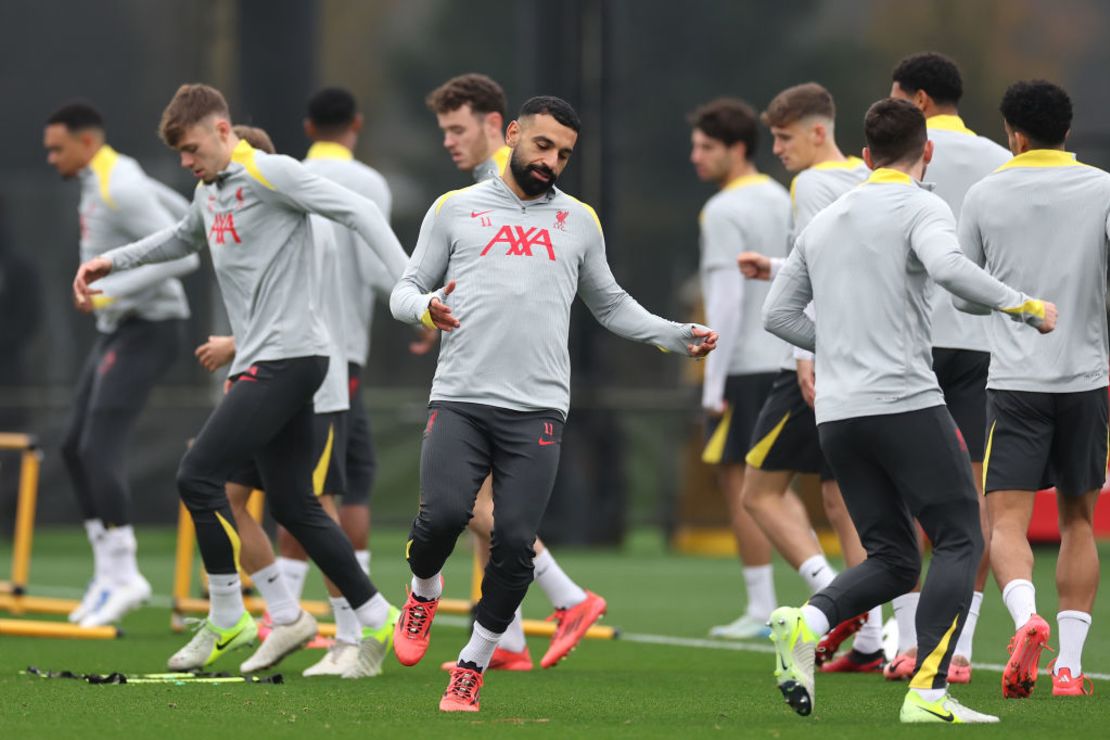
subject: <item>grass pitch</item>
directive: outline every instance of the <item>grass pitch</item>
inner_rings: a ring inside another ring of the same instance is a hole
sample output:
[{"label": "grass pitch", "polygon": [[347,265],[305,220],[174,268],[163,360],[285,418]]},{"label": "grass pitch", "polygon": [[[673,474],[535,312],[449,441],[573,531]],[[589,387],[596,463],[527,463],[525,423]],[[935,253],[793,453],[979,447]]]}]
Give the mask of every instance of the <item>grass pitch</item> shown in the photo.
[{"label": "grass pitch", "polygon": [[[188,637],[171,633],[165,598],[171,581],[173,533],[152,528],[139,533],[142,568],[163,601],[129,616],[123,624],[127,636],[116,642],[89,642],[0,637],[0,728],[4,737],[282,738],[287,737],[471,737],[541,735],[565,737],[812,737],[837,738],[898,731],[920,736],[936,729],[900,726],[897,717],[905,685],[885,682],[878,676],[818,676],[815,714],[807,718],[795,716],[783,703],[773,681],[769,642],[755,640],[742,650],[704,646],[707,627],[733,619],[742,607],[740,568],[731,560],[677,556],[667,553],[655,533],[639,533],[620,553],[558,550],[559,563],[583,585],[607,597],[610,607],[605,623],[621,627],[627,639],[586,642],[557,668],[544,671],[537,667],[547,640],[529,638],[537,669],[530,673],[488,673],[479,715],[441,715],[436,708],[447,679],[437,666],[454,657],[466,638],[460,619],[437,619],[429,654],[419,666],[405,669],[389,657],[382,677],[359,681],[301,678],[299,672],[319,658],[319,651],[302,651],[281,664],[285,685],[90,685],[76,681],[36,679],[21,673],[27,666],[79,672],[163,672],[166,660]],[[1099,737],[1110,721],[1109,681],[1096,679],[1094,698],[1055,699],[1043,677],[1030,701],[1002,700],[999,672],[978,667],[971,685],[953,690],[970,707],[1002,716],[1002,724],[970,730],[978,735],[1032,737],[1086,734]],[[75,529],[39,532],[32,567],[33,593],[77,596],[90,568],[84,534]],[[993,582],[988,587],[974,649],[976,664],[1002,664],[1012,627]],[[406,575],[400,554],[405,533],[395,530],[373,534],[373,579],[392,601],[401,602]],[[1107,596],[1100,595],[1085,655],[1086,673],[1110,673],[1110,645],[1099,619],[1110,612]],[[1039,550],[1036,575],[1040,609],[1055,629],[1054,551]],[[470,554],[462,544],[446,571],[448,595],[464,596],[468,588]],[[805,596],[802,581],[779,561],[775,570],[780,603],[799,603]],[[525,602],[525,616],[543,618],[550,609],[536,588]],[[233,671],[246,652],[226,657],[215,669]],[[323,596],[317,579],[311,578],[307,597]],[[0,544],[0,569],[7,569],[9,550]],[[687,644],[656,644],[656,635]]]}]

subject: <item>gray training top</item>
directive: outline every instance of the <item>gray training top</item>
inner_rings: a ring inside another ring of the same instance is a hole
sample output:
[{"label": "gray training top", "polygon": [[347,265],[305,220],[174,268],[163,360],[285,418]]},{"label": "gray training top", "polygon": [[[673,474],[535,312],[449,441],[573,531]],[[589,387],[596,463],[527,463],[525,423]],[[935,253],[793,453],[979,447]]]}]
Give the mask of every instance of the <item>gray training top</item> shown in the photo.
[{"label": "gray training top", "polygon": [[[79,208],[81,229],[80,250],[81,261],[85,262],[114,248],[143,238],[173,225],[188,210],[188,201],[179,194],[148,176],[137,162],[103,144],[80,174],[81,194]],[[108,276],[95,286],[103,293],[93,298],[98,330],[104,333],[113,333],[122,321],[132,316],[153,321],[187,318],[190,314],[187,300],[182,285],[176,278],[196,270],[200,263],[197,255],[191,254],[181,259],[159,265],[152,265],[124,274]]]},{"label": "gray training top", "polygon": [[992,316],[988,325],[991,359],[987,388],[1015,391],[1063,393],[1087,391],[1107,387],[1108,349],[1105,297],[1110,223],[1110,174],[1075,161],[1074,155],[1059,150],[1035,150],[1019,155],[971,188],[964,203],[959,230],[961,244],[968,257],[1000,280],[1057,304],[1060,323],[1051,334],[1034,336]]},{"label": "gray training top", "polygon": [[748,281],[737,268],[736,258],[740,252],[750,250],[781,258],[786,252],[790,215],[790,200],[786,189],[766,175],[755,174],[734,179],[708,200],[700,215],[700,281],[706,312],[706,323],[718,331],[720,336],[717,349],[707,357],[702,402],[704,408],[717,408],[722,403],[727,376],[777,372],[786,349],[782,341],[763,330],[760,311],[771,285],[766,281]]},{"label": "gray training top", "polygon": [[[617,284],[607,263],[601,225],[592,208],[554,188],[535,200],[521,201],[499,177],[441,196],[426,213],[416,247],[389,303],[395,319],[432,326],[428,306],[434,296],[448,303],[461,326],[444,334],[430,399],[469,402],[523,411],[554,409],[566,416],[570,394],[570,366],[567,342],[571,304],[577,293],[602,325],[623,337],[685,354],[687,344],[693,342],[692,324],[677,324],[649,313]],[[456,279],[458,289],[444,299],[440,286]]]},{"label": "gray training top", "polygon": [[237,348],[230,374],[240,373],[255,362],[309,356],[327,356],[328,335],[312,287],[317,279],[309,214],[316,213],[355,230],[377,255],[393,280],[401,275],[406,255],[378,208],[371,202],[334,183],[311,173],[293,158],[256,151],[245,140],[239,140],[229,165],[212,183],[198,183],[191,208],[177,225],[130,245],[104,254],[118,271],[149,263],[171,260],[196,251],[208,243]]},{"label": "gray training top", "polygon": [[[372,250],[366,248],[355,231],[337,225],[333,229],[338,253],[341,290],[336,299],[341,301],[346,329],[342,344],[344,351],[344,361],[364,366],[369,356],[370,338],[375,296],[387,300],[394,284],[387,271]],[[391,214],[392,194],[384,177],[376,170],[354,159],[350,150],[340,144],[329,142],[316,142],[309,148],[304,163],[307,170],[339,184],[373,202],[388,222]]]},{"label": "gray training top", "polygon": [[[995,279],[964,257],[956,237],[954,219],[947,204],[902,172],[880,167],[865,182],[819,213],[796,240],[794,249],[772,286],[763,314],[767,329],[793,344],[816,352],[816,415],[818,423],[868,416],[901,413],[945,404],[932,367],[927,282],[929,275],[949,291],[1036,324],[1045,309],[1042,302],[1032,300]],[[812,299],[819,319],[816,325],[803,311]],[[1026,329],[1030,340],[1036,333]]]},{"label": "gray training top", "polygon": [[[927,118],[928,136],[934,143],[933,157],[927,168],[926,179],[935,184],[934,193],[943,199],[958,219],[968,189],[1010,159],[1012,155],[1008,150],[968,129],[958,115],[938,115]],[[930,301],[932,309],[933,347],[983,351],[988,351],[987,326],[989,319],[958,311],[948,293],[937,289],[935,283],[930,282]],[[1028,331],[1021,330],[1022,337],[1028,339]]]}]

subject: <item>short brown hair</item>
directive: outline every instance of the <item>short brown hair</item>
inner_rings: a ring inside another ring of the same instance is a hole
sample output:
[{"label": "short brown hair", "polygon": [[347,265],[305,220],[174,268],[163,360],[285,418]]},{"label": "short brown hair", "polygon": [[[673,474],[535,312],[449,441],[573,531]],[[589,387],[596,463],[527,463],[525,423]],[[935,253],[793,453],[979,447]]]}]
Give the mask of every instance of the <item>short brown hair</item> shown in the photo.
[{"label": "short brown hair", "polygon": [[255,149],[260,150],[268,154],[276,154],[276,149],[271,138],[265,130],[257,127],[253,127],[245,125],[234,125],[232,128],[233,132],[241,139],[245,140],[249,145]]},{"label": "short brown hair", "polygon": [[925,118],[919,109],[907,100],[885,98],[874,103],[865,114],[864,132],[872,163],[876,167],[916,160],[922,154],[928,138]]},{"label": "short brown hair", "polygon": [[768,126],[782,127],[811,116],[818,116],[831,120],[835,120],[835,104],[832,96],[826,88],[816,82],[808,82],[788,88],[775,96],[761,115],[762,122]]},{"label": "short brown hair", "polygon": [[711,138],[723,142],[727,147],[739,142],[745,145],[747,158],[751,159],[754,155],[758,141],[758,129],[756,115],[752,107],[744,101],[737,98],[721,97],[700,106],[687,116],[688,123],[694,128]]},{"label": "short brown hair", "polygon": [[501,86],[491,78],[483,74],[469,73],[452,78],[428,94],[425,101],[428,108],[436,114],[448,113],[456,110],[469,103],[474,114],[500,113],[503,119],[507,116],[507,99]]},{"label": "short brown hair", "polygon": [[202,84],[183,84],[177,91],[163,112],[158,134],[169,147],[176,147],[186,130],[212,115],[230,118],[228,105],[223,95],[215,88]]}]

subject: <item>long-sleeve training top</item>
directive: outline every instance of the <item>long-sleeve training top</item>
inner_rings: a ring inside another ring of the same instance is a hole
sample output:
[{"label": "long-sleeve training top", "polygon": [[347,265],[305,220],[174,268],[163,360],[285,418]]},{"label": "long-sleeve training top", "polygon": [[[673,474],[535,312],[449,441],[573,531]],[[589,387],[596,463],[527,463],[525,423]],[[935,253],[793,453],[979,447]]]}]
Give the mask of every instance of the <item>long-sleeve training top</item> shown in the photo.
[{"label": "long-sleeve training top", "polygon": [[[461,326],[444,334],[430,399],[476,403],[523,411],[553,409],[567,415],[570,395],[570,362],[567,342],[572,301],[578,294],[601,324],[622,337],[659,346],[666,350],[686,354],[686,346],[693,341],[692,324],[677,324],[649,313],[617,284],[607,263],[601,224],[592,208],[555,188],[533,201],[520,200],[499,177],[439,197],[425,216],[415,250],[390,300],[393,316],[402,321],[432,326],[428,306],[434,296],[449,304]],[[444,299],[440,287],[452,280],[458,281],[456,291]]]},{"label": "long-sleeve training top", "polygon": [[[81,227],[80,258],[84,262],[117,247],[143,238],[173,225],[188,209],[188,201],[176,192],[148,176],[137,162],[104,143],[79,175],[81,188],[79,214]],[[192,254],[177,260],[158,265],[151,265],[125,274],[111,275],[96,285],[103,292],[94,302],[98,331],[105,333],[113,333],[123,320],[132,316],[153,321],[188,318],[189,306],[181,283],[176,279],[197,269],[200,258]]]},{"label": "long-sleeve training top", "polygon": [[[793,251],[773,284],[764,309],[765,328],[791,343],[816,353],[816,415],[818,423],[866,416],[901,413],[944,404],[944,400],[932,368],[927,280],[930,276],[948,291],[1035,324],[1044,316],[1044,305],[993,278],[962,255],[956,235],[954,219],[946,203],[902,172],[880,167],[866,181],[818,214],[796,240]],[[803,311],[812,299],[819,318],[816,325]],[[1037,333],[1026,328],[1028,341]]]},{"label": "long-sleeve training top", "polygon": [[407,257],[379,209],[371,202],[337,184],[309,172],[301,163],[284,155],[271,155],[254,150],[246,141],[240,140],[226,169],[211,182],[197,185],[191,208],[177,225],[130,245],[105,253],[116,271],[182,257],[208,245],[238,349],[230,373],[240,373],[255,362],[307,356],[326,356],[328,337],[312,287],[316,278],[309,213],[321,215],[356,231],[380,259],[391,279],[399,278]]},{"label": "long-sleeve training top", "polygon": [[1034,337],[992,316],[988,327],[991,357],[988,387],[1002,390],[1061,393],[1087,391],[1107,386],[1108,350],[1105,294],[1107,270],[1108,234],[1110,230],[1110,174],[1077,162],[1072,154],[1056,150],[1035,150],[1018,155],[970,189],[964,203],[959,230],[961,245],[969,258],[1009,285],[1057,304],[1060,319],[1054,332]]},{"label": "long-sleeve training top", "polygon": [[760,311],[771,285],[766,281],[747,281],[737,268],[736,257],[741,251],[757,251],[773,257],[785,257],[790,217],[790,199],[787,190],[766,175],[756,174],[734,179],[708,200],[700,215],[700,264],[699,273],[706,314],[706,323],[720,333],[717,349],[706,358],[702,403],[704,408],[715,409],[721,406],[727,377],[734,375],[775,372],[779,369],[785,349],[783,342],[764,330]]},{"label": "long-sleeve training top", "polygon": [[[358,234],[348,228],[337,225],[334,229],[338,255],[345,324],[344,361],[364,366],[368,359],[370,348],[370,331],[376,295],[387,300],[394,284],[380,260],[372,250],[366,248]],[[354,159],[352,152],[344,146],[331,142],[316,142],[307,152],[304,163],[307,169],[360,195],[376,204],[388,223],[390,218],[393,195],[384,177],[376,170]]]},{"label": "long-sleeve training top", "polygon": [[[933,157],[927,168],[925,179],[935,185],[934,192],[947,203],[955,216],[959,217],[966,194],[970,187],[1009,160],[1012,155],[1008,150],[968,129],[958,115],[936,115],[927,119],[928,136],[934,143]],[[930,283],[930,302],[932,310],[933,347],[988,351],[987,326],[989,319],[957,310],[949,294],[936,288],[935,283]],[[1028,332],[1021,331],[1027,340]]]}]

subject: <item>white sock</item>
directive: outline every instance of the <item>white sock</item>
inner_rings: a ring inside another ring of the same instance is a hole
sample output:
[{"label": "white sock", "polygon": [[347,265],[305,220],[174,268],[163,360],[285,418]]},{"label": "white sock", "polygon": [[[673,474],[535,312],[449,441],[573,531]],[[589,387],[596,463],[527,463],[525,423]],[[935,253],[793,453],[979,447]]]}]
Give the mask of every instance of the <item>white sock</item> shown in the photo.
[{"label": "white sock", "polygon": [[853,643],[853,649],[864,654],[871,654],[882,650],[882,630],[883,622],[881,606],[875,606],[869,613],[868,619],[857,633]]},{"label": "white sock", "polygon": [[1002,593],[1003,601],[1010,613],[1015,625],[1015,630],[1021,627],[1036,613],[1035,594],[1035,587],[1031,581],[1023,579],[1015,579],[1006,584]]},{"label": "white sock", "polygon": [[373,630],[381,628],[387,622],[390,604],[381,593],[377,593],[367,602],[358,608],[354,612],[361,627]]},{"label": "white sock", "polygon": [[254,573],[250,574],[250,578],[265,602],[272,623],[276,625],[292,624],[299,618],[301,611],[298,601],[292,594],[278,564],[274,562]]},{"label": "white sock", "polygon": [[823,554],[819,554],[811,557],[802,563],[797,571],[810,589],[811,594],[821,590],[834,580],[836,573]]},{"label": "white sock", "polygon": [[556,562],[549,550],[545,548],[541,553],[534,557],[534,580],[544,592],[551,603],[557,609],[562,609],[574,606],[586,600],[586,592],[569,578]]},{"label": "white sock", "polygon": [[522,652],[526,647],[526,641],[522,623],[522,613],[520,608],[518,607],[511,622],[506,630],[502,635],[498,647],[509,652]]},{"label": "white sock", "polygon": [[483,627],[475,621],[470,639],[459,655],[458,662],[469,662],[475,664],[481,672],[488,666],[494,651],[502,637],[503,633],[495,633]]},{"label": "white sock", "polygon": [[242,588],[239,575],[235,574],[207,574],[210,606],[208,620],[215,626],[221,629],[228,629],[236,625],[245,611],[242,594]]},{"label": "white sock", "polygon": [[809,628],[818,638],[822,637],[829,631],[830,627],[828,619],[824,613],[816,607],[806,604],[801,609],[803,618],[806,624]]},{"label": "white sock", "polygon": [[777,606],[773,577],[772,564],[761,566],[743,567],[742,571],[746,585],[748,602],[746,613],[749,616],[762,621],[768,619],[771,613]]},{"label": "white sock", "polygon": [[354,611],[344,597],[329,598],[335,620],[336,626],[336,640],[356,645],[360,643],[362,627]]},{"label": "white sock", "polygon": [[1066,610],[1057,613],[1059,651],[1054,670],[1056,672],[1063,668],[1068,668],[1073,678],[1077,677],[1082,674],[1081,660],[1083,647],[1091,624],[1092,618],[1090,614],[1074,610]]},{"label": "white sock", "polygon": [[120,585],[125,584],[139,577],[139,573],[136,560],[137,544],[132,527],[129,525],[105,529],[100,541],[101,556],[104,561],[105,574],[108,580],[114,584]]},{"label": "white sock", "polygon": [[371,553],[367,550],[356,550],[355,553],[356,559],[364,572],[368,575],[370,575],[370,569]]},{"label": "white sock", "polygon": [[291,558],[277,557],[276,563],[282,576],[285,580],[289,591],[293,598],[299,602],[302,597],[309,567],[308,562]]},{"label": "white sock", "polygon": [[924,701],[932,703],[941,700],[947,692],[947,689],[917,689],[915,688],[910,690],[914,690]]},{"label": "white sock", "polygon": [[441,574],[437,573],[430,578],[421,578],[413,575],[411,582],[411,590],[414,595],[420,598],[429,600],[440,598],[443,590]]},{"label": "white sock", "polygon": [[983,593],[977,590],[973,594],[967,618],[953,655],[957,655],[967,658],[970,662],[972,655],[974,634],[976,627],[980,611],[983,598]]},{"label": "white sock", "polygon": [[894,598],[891,603],[898,629],[898,655],[917,647],[916,618],[916,613],[920,595],[919,592],[910,592]]}]

